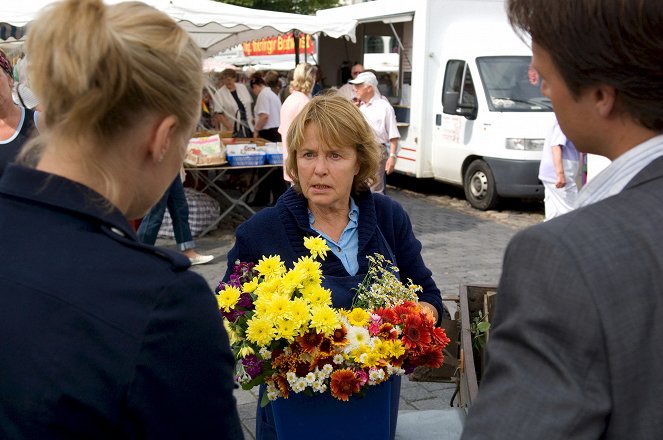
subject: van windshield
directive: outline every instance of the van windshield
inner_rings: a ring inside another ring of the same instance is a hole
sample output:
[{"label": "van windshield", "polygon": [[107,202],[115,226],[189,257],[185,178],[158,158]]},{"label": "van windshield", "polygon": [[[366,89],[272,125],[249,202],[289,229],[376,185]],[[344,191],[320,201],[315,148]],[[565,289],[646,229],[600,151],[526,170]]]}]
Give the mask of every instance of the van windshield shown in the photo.
[{"label": "van windshield", "polygon": [[530,68],[531,56],[505,56],[503,57],[481,57],[477,58],[478,69],[485,88],[487,101],[491,111],[510,112],[552,111],[550,100],[542,95],[540,89],[540,80],[536,71]]}]

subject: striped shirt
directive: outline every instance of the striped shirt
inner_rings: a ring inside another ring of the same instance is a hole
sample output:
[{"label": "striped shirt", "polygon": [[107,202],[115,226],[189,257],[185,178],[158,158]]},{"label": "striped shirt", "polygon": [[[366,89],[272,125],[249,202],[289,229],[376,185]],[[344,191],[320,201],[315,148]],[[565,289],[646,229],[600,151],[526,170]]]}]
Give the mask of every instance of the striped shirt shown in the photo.
[{"label": "striped shirt", "polygon": [[658,135],[629,150],[614,160],[610,165],[594,178],[587,183],[584,188],[580,191],[576,207],[583,207],[617,194],[622,191],[625,187],[639,172],[656,159],[663,156],[663,135]]}]

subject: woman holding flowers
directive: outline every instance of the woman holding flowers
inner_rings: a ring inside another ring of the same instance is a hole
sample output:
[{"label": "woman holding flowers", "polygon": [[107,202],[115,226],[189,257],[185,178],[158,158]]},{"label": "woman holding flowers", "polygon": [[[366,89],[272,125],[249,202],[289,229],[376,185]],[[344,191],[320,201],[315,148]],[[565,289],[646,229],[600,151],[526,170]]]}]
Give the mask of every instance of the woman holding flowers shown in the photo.
[{"label": "woman holding flowers", "polygon": [[[235,245],[228,254],[228,270],[223,280],[230,280],[237,261],[256,262],[266,255],[279,255],[288,265],[309,254],[304,238],[318,236],[324,238],[331,251],[321,263],[322,286],[330,290],[333,307],[351,309],[356,290],[369,270],[369,255],[380,254],[398,266],[401,279],[410,279],[422,288],[418,293],[419,303],[435,322],[439,322],[443,309],[441,295],[421,257],[421,244],[414,236],[408,215],[399,204],[388,197],[370,192],[370,185],[377,177],[381,149],[370,127],[357,107],[340,95],[316,96],[306,105],[290,127],[287,138],[288,154],[285,166],[294,186],[281,196],[274,207],[260,211],[237,229]],[[257,417],[257,438],[262,439],[276,439],[270,407],[259,407]],[[392,395],[392,413],[397,412],[400,382],[395,380]],[[395,431],[395,417],[392,416],[391,437]]]}]

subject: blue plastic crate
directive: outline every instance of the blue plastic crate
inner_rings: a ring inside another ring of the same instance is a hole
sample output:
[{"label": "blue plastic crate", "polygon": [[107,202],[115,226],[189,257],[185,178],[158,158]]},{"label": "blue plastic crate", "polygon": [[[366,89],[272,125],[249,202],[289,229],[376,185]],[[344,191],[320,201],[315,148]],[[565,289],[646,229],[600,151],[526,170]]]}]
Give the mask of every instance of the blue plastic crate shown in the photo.
[{"label": "blue plastic crate", "polygon": [[275,165],[280,164],[278,165],[283,164],[283,154],[281,153],[268,153],[264,156],[266,156],[266,160],[268,164],[273,164]]},{"label": "blue plastic crate", "polygon": [[230,166],[257,166],[265,164],[265,154],[252,154],[250,155],[227,155],[227,159]]}]

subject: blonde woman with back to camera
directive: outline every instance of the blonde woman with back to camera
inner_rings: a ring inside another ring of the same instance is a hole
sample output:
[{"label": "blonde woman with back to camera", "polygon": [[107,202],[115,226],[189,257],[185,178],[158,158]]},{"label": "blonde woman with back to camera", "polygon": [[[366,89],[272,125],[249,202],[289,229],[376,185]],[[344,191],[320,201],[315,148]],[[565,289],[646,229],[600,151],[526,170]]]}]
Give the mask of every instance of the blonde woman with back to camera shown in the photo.
[{"label": "blonde woman with back to camera", "polygon": [[31,58],[30,83],[43,108],[39,137],[26,145],[16,163],[8,166],[0,182],[0,243],[11,252],[0,253],[0,372],[0,438],[155,438],[243,438],[233,393],[233,359],[212,291],[201,277],[187,270],[190,262],[183,255],[139,243],[128,221],[143,216],[162,195],[180,170],[187,142],[199,117],[202,81],[200,52],[189,36],[166,15],[142,3],[130,2],[106,7],[100,0],[68,0],[51,5],[32,23],[25,49]]}]

